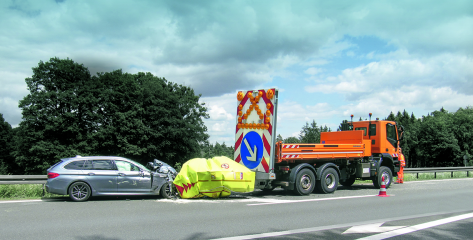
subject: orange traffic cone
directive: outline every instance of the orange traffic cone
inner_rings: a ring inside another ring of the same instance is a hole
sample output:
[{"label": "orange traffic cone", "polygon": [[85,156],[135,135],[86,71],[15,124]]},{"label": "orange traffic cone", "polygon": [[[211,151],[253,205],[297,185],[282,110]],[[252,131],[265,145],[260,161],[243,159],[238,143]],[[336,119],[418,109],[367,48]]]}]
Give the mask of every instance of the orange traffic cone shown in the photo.
[{"label": "orange traffic cone", "polygon": [[388,197],[390,196],[386,194],[386,189],[385,185],[384,176],[382,176],[382,182],[380,188],[379,195],[376,196],[383,197]]}]

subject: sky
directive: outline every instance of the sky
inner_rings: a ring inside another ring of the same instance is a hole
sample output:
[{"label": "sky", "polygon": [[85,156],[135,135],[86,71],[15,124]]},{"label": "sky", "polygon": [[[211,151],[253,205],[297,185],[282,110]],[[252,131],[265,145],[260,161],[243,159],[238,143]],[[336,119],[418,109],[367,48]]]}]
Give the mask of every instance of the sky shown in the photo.
[{"label": "sky", "polygon": [[365,118],[372,112],[374,118],[384,119],[391,112],[406,111],[420,117],[443,107],[450,112],[473,105],[473,0],[442,1],[347,1],[212,0],[153,1],[25,0],[1,0],[0,8],[0,112],[11,126],[16,128],[23,118],[17,103],[29,93],[24,79],[32,76],[32,68],[54,57],[71,59],[86,66],[92,74],[120,69],[128,73],[148,72],[176,83],[192,87],[207,107],[210,118],[206,120],[210,142],[234,145],[237,99],[237,91],[275,88],[279,89],[277,132],[284,138],[298,136],[304,124],[313,122],[336,130],[342,120]]}]

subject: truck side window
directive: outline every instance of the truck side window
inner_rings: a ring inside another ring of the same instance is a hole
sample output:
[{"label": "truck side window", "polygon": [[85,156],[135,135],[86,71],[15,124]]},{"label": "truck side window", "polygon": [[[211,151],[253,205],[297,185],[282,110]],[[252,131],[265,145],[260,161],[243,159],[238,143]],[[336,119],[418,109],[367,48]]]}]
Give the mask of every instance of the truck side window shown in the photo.
[{"label": "truck side window", "polygon": [[366,136],[367,134],[367,128],[365,127],[357,127],[359,128],[355,128],[355,130],[363,130],[364,132],[364,134],[362,135]]},{"label": "truck side window", "polygon": [[393,125],[389,123],[387,123],[386,126],[386,133],[387,139],[393,147],[397,147],[396,144],[397,144],[397,140],[396,129],[395,125]]},{"label": "truck side window", "polygon": [[376,136],[376,124],[371,124],[370,127],[370,131],[369,129],[370,133],[370,136]]}]

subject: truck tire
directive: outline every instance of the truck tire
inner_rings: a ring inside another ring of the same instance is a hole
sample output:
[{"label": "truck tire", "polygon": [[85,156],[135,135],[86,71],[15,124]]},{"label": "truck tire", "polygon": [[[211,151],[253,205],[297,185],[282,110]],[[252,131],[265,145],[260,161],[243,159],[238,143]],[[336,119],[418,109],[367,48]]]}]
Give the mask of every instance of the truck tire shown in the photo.
[{"label": "truck tire", "polygon": [[299,195],[309,195],[314,189],[316,181],[314,173],[310,170],[306,168],[298,172],[296,179],[294,192]]},{"label": "truck tire", "polygon": [[340,180],[339,183],[344,186],[347,187],[349,187],[353,185],[356,179],[356,176],[354,175],[349,176],[347,179],[343,180]]},{"label": "truck tire", "polygon": [[317,181],[317,188],[319,192],[324,193],[332,193],[336,190],[338,186],[339,178],[338,174],[336,170],[332,168],[326,168],[322,173],[321,177],[319,181]]},{"label": "truck tire", "polygon": [[373,178],[373,184],[375,187],[376,188],[380,188],[382,183],[382,178],[384,175],[385,179],[385,187],[386,189],[389,188],[392,182],[393,176],[392,178],[392,173],[390,168],[383,166],[381,166],[378,175]]}]

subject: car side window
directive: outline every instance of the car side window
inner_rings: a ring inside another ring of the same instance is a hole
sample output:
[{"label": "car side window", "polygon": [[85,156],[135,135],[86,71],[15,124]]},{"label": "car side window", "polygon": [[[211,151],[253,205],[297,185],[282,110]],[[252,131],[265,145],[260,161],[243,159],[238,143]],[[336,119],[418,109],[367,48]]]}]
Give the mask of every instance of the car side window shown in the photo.
[{"label": "car side window", "polygon": [[74,161],[70,163],[63,167],[66,169],[73,170],[79,170],[83,169],[83,165],[84,167],[85,160],[82,160],[78,161]]},{"label": "car side window", "polygon": [[116,160],[115,159],[115,163],[119,171],[140,171],[140,168],[137,166],[133,164],[126,161]]},{"label": "car side window", "polygon": [[112,160],[94,160],[92,161],[93,169],[96,170],[116,170],[115,166],[114,165]]}]

